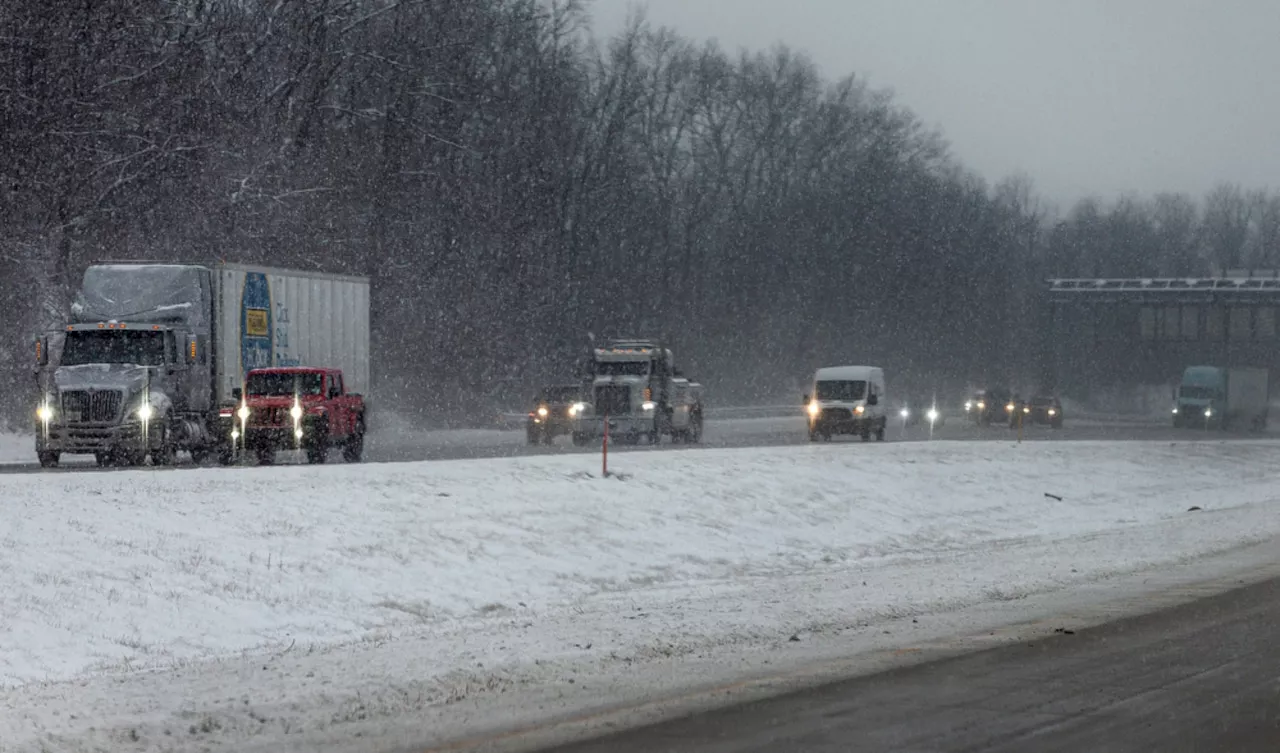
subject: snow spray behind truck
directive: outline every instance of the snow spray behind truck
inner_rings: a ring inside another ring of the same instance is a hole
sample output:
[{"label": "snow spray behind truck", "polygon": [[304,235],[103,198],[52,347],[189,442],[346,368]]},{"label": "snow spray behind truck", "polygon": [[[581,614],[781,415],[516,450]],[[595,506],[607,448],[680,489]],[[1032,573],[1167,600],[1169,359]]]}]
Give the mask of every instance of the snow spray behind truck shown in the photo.
[{"label": "snow spray behind truck", "polygon": [[367,390],[369,378],[369,283],[367,278],[228,264],[158,264],[138,262],[90,265],[64,327],[36,338],[37,380],[40,397],[36,412],[36,449],[42,467],[56,466],[62,454],[93,454],[100,465],[116,464],[173,463],[177,451],[188,451],[198,463],[213,455],[228,463],[232,441],[219,414],[235,409],[234,393],[251,369],[276,366],[316,366],[342,369],[352,390]]}]

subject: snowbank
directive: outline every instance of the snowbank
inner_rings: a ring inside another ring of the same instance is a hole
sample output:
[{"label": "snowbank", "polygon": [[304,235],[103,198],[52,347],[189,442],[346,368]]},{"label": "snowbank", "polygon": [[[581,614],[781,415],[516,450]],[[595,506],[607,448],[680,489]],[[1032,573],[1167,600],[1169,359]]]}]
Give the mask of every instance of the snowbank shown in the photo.
[{"label": "snowbank", "polygon": [[[1059,552],[1102,532],[1176,523],[1176,538],[1111,551],[1071,565],[1086,573],[1118,572],[1213,551],[1280,532],[1272,467],[1277,444],[1261,441],[1224,443],[886,444],[631,454],[616,459],[619,476],[601,479],[595,456],[348,466],[0,476],[0,568],[6,583],[0,601],[0,684],[66,679],[91,671],[159,666],[291,644],[326,645],[528,609],[544,614],[619,593],[638,604],[665,589],[882,567],[1032,544]],[[1063,576],[1030,563],[1018,572],[971,571],[969,591],[935,593],[934,605],[1047,588]],[[1239,518],[1187,514],[1192,506],[1245,510]]]}]

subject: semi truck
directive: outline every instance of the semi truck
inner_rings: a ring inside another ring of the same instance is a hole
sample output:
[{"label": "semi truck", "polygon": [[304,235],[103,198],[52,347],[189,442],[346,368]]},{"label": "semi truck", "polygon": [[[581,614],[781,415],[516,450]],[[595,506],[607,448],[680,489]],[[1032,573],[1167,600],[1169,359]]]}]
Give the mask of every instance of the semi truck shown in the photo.
[{"label": "semi truck", "polygon": [[369,378],[369,282],[367,278],[231,264],[168,264],[126,262],[89,265],[63,328],[37,335],[35,346],[38,398],[35,448],[42,467],[57,466],[63,454],[92,454],[99,465],[171,464],[183,450],[199,463],[210,457],[231,463],[234,445],[221,414],[236,406],[249,371],[271,367],[318,367],[342,370],[350,392],[365,392]]},{"label": "semi truck", "polygon": [[1224,429],[1233,427],[1263,430],[1267,426],[1269,407],[1269,371],[1264,368],[1203,366],[1189,366],[1184,371],[1174,395],[1173,422],[1174,427],[1208,428],[1213,427]]},{"label": "semi truck", "polygon": [[636,339],[632,340],[615,340],[593,348],[584,377],[586,400],[574,407],[573,443],[580,446],[602,436],[607,428],[610,434],[625,443],[637,443],[643,438],[656,445],[666,435],[674,442],[697,443],[701,441],[703,426],[702,386],[684,377],[675,366],[673,352],[655,340]]}]

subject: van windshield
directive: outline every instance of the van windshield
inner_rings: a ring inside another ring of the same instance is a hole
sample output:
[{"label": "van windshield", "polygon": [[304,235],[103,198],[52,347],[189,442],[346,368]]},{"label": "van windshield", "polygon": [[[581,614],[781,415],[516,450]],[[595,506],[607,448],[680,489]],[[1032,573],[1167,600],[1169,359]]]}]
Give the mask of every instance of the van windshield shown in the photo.
[{"label": "van windshield", "polygon": [[1210,387],[1196,386],[1182,386],[1180,392],[1180,397],[1188,399],[1211,399],[1213,395],[1213,391]]},{"label": "van windshield", "polygon": [[830,380],[826,381],[818,381],[815,390],[817,399],[827,401],[854,401],[863,399],[866,392],[866,382],[859,380]]}]

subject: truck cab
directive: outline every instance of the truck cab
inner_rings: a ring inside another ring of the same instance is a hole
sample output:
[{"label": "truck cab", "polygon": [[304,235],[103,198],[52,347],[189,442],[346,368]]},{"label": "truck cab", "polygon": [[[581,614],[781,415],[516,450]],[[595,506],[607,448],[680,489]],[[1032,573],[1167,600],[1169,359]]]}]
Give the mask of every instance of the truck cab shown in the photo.
[{"label": "truck cab", "polygon": [[244,387],[233,393],[238,404],[224,406],[219,414],[231,438],[233,451],[237,443],[242,452],[255,454],[260,464],[271,464],[279,450],[296,449],[305,451],[308,463],[325,463],[330,447],[340,447],[347,462],[358,462],[362,457],[365,428],[365,405],[361,395],[347,391],[342,370],[328,368],[279,367],[250,370],[246,377]]},{"label": "truck cab", "polygon": [[61,454],[93,454],[98,465],[142,465],[149,457],[153,464],[173,464],[176,454],[176,438],[200,434],[200,426],[192,426],[183,417],[199,405],[201,392],[191,388],[200,375],[197,365],[200,354],[195,332],[165,322],[107,320],[68,324],[60,334],[56,356],[51,353],[52,333],[37,338],[37,375],[41,395],[37,411],[36,451],[42,467],[57,466]]}]

